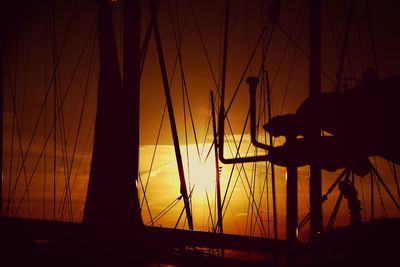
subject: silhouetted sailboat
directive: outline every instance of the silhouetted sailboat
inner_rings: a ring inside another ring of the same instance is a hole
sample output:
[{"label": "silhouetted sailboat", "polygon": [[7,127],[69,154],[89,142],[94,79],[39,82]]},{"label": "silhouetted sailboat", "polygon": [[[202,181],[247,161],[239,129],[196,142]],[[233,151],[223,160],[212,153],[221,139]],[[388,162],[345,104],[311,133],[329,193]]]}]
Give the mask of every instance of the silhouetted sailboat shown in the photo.
[{"label": "silhouetted sailboat", "polygon": [[[399,76],[374,80],[365,79],[365,83],[354,89],[340,93],[320,93],[320,40],[320,0],[311,1],[310,37],[310,96],[304,101],[295,114],[273,117],[265,127],[271,136],[285,136],[286,143],[278,147],[257,142],[255,126],[255,100],[258,77],[249,78],[252,140],[255,145],[269,152],[266,156],[227,159],[224,155],[224,122],[226,117],[224,103],[228,30],[225,31],[220,103],[218,118],[218,134],[214,122],[216,144],[221,162],[227,164],[248,162],[267,161],[287,168],[287,217],[286,230],[287,240],[282,240],[222,234],[222,214],[217,215],[221,233],[194,232],[189,195],[187,190],[177,136],[175,119],[169,89],[156,13],[158,1],[150,1],[151,11],[151,25],[155,38],[169,114],[182,196],[189,230],[182,230],[143,226],[136,180],[139,172],[139,115],[141,50],[140,37],[140,1],[124,1],[123,62],[123,75],[121,75],[109,0],[98,0],[99,77],[94,141],[88,188],[82,223],[62,222],[1,217],[0,221],[1,249],[11,256],[27,253],[34,257],[48,257],[48,259],[34,259],[43,264],[53,264],[52,259],[65,260],[67,265],[79,260],[86,264],[124,264],[127,260],[130,264],[163,263],[199,265],[214,264],[230,266],[243,264],[223,258],[210,258],[199,256],[189,248],[200,247],[252,251],[261,251],[287,255],[288,265],[303,264],[297,261],[297,255],[304,254],[313,258],[305,264],[354,264],[368,241],[384,239],[386,245],[399,239],[397,230],[398,220],[377,221],[366,223],[360,223],[360,207],[353,184],[349,180],[350,174],[365,175],[374,169],[367,157],[379,155],[396,163],[400,162],[400,145],[397,138],[399,129],[387,126],[400,117],[400,111],[398,106],[400,82]],[[349,203],[353,227],[323,233],[322,210],[321,169],[332,171],[340,168],[346,169],[332,185],[332,190],[337,184],[341,190],[340,198],[345,197]],[[311,241],[305,246],[297,241],[297,230],[299,225],[297,217],[297,167],[311,164],[310,203]],[[279,0],[272,5],[271,19],[276,25],[279,17]],[[50,240],[50,248],[43,248],[34,240]],[[229,26],[229,1],[227,1],[225,28]],[[320,136],[320,130],[328,132],[333,136]],[[365,232],[371,231],[376,235],[365,237]],[[369,120],[377,121],[375,125],[370,125]],[[354,242],[348,242],[349,235]],[[363,247],[355,248],[364,242]],[[325,257],[326,252],[332,253]]]}]

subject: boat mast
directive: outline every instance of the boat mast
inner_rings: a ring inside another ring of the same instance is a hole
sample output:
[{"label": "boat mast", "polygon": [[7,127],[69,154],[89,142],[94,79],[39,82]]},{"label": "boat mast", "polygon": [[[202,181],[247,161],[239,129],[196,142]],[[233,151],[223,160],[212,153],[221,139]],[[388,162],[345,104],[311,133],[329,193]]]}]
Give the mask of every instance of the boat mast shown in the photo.
[{"label": "boat mast", "polygon": [[[88,225],[97,232],[104,234],[116,233],[120,235],[125,235],[127,229],[134,230],[140,230],[142,223],[140,208],[135,180],[138,174],[137,167],[138,141],[132,139],[139,135],[135,132],[139,130],[135,124],[139,107],[133,105],[139,101],[130,97],[136,97],[139,81],[137,71],[139,67],[133,65],[137,64],[137,51],[130,54],[125,70],[130,72],[125,78],[131,74],[132,80],[124,81],[134,87],[127,90],[127,85],[122,85],[120,68],[118,60],[118,56],[110,5],[107,0],[99,0],[98,22],[99,62],[99,74],[97,104],[93,150],[88,187],[83,219],[83,223]],[[126,16],[135,16],[140,14],[137,1],[127,1],[125,10],[132,8],[132,11],[127,11]],[[134,45],[130,49],[137,47],[139,33],[135,32],[128,43]],[[133,31],[140,29],[138,25],[129,25]],[[132,23],[138,23],[138,17],[132,18]],[[131,23],[130,18],[127,18],[128,23]]]},{"label": "boat mast", "polygon": [[155,38],[160,67],[165,96],[170,120],[170,124],[174,147],[176,159],[180,181],[180,191],[184,201],[184,207],[186,211],[186,215],[188,222],[189,229],[193,231],[193,222],[188,194],[186,184],[181,154],[180,149],[178,136],[174,114],[174,111],[172,101],[167,73],[165,63],[161,40],[156,13],[156,6],[155,1],[149,0],[151,11],[151,15],[153,26],[154,36]]},{"label": "boat mast", "polygon": [[[309,69],[309,94],[310,98],[316,97],[320,94],[321,90],[321,30],[321,0],[310,0],[310,39],[309,50],[310,54]],[[314,165],[310,165],[310,234],[312,238],[323,230],[323,223],[321,191],[321,170],[319,166]],[[314,128],[310,137],[311,140],[317,140],[320,136],[320,129]]]},{"label": "boat mast", "polygon": [[214,96],[212,91],[210,91],[211,104],[212,114],[212,121],[214,140],[215,163],[216,173],[216,181],[217,199],[218,219],[217,224],[220,233],[223,233],[222,208],[221,200],[220,183],[220,172],[219,167],[218,152],[217,131],[216,125],[215,110]]},{"label": "boat mast", "polygon": [[0,118],[0,154],[1,152],[0,161],[0,213],[0,217],[2,216],[3,196],[2,192],[3,190],[3,99],[4,95],[3,74],[3,61],[4,53],[3,55],[4,47],[4,23],[3,19],[1,19],[0,24],[0,113],[1,111]]},{"label": "boat mast", "polygon": [[[131,107],[128,113],[132,116],[129,116],[130,120],[127,121],[128,132],[130,133],[130,137],[127,141],[130,149],[132,153],[127,154],[131,156],[131,177],[136,182],[138,178],[139,170],[139,148],[140,144],[139,140],[140,130],[140,84],[141,46],[140,37],[140,0],[126,0],[122,2],[123,6],[123,90],[126,95],[129,102],[128,107]],[[134,204],[135,216],[140,224],[142,223],[137,187],[133,187],[135,197],[133,204]]]}]

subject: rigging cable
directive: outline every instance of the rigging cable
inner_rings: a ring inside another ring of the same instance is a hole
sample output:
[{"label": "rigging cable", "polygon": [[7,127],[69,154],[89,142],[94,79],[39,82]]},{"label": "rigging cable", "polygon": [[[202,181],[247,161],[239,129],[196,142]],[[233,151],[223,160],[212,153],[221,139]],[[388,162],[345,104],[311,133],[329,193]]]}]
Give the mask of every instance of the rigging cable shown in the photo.
[{"label": "rigging cable", "polygon": [[[47,102],[51,87],[52,82],[55,78],[56,73],[54,71],[48,87],[46,91],[45,98],[41,106],[38,117],[36,121],[27,147],[22,159],[22,166],[24,166],[33,143],[33,140],[36,135],[36,132],[42,115]],[[70,31],[73,19],[79,0],[77,0],[74,7],[71,18],[67,27],[67,32],[62,45],[57,63],[57,69],[59,66],[60,60],[64,50]],[[15,183],[11,192],[10,199],[13,198],[15,193],[17,184],[24,167],[21,167],[18,172],[16,179],[16,183]],[[11,200],[9,200],[7,204],[6,212],[9,212]],[[27,193],[27,187],[22,197],[23,199]],[[30,180],[27,186],[28,188],[33,176],[31,176]],[[41,156],[43,152],[43,150],[39,158],[39,160]],[[46,143],[49,141],[46,139]]]},{"label": "rigging cable", "polygon": [[[89,41],[90,34],[93,30],[96,21],[95,20],[85,42],[84,46],[79,56],[71,75],[71,78],[68,85],[64,95],[61,101],[62,106],[71,88],[72,81],[76,74],[79,65],[81,61]],[[44,151],[45,151],[55,125],[54,120],[49,130],[49,133],[46,138],[44,145],[39,154],[38,158],[28,182],[28,185],[23,194],[21,201],[23,200],[32,181],[40,160],[43,156]],[[49,95],[50,89],[50,85],[47,89],[44,102],[41,107],[39,112],[38,119],[35,123],[34,129],[29,142],[27,150],[23,158],[23,162],[25,163],[28,157],[29,152],[32,145],[34,137],[38,127],[40,117],[42,116],[47,99]],[[12,198],[16,191],[16,186],[14,186],[11,194]],[[21,176],[22,169],[21,168],[18,173],[17,179]],[[55,114],[57,119],[60,114],[60,110]],[[55,73],[53,73],[52,78],[50,84],[54,78]],[[9,203],[7,206],[7,210],[9,210]],[[59,66],[59,63],[56,65]]]},{"label": "rigging cable", "polygon": [[[20,129],[19,126],[17,115],[16,104],[16,86],[12,86],[10,70],[7,59],[6,60],[6,67],[8,74],[8,75],[10,82],[10,88],[12,100],[13,106],[12,104],[13,110],[13,131],[12,135],[14,136],[15,127],[16,128],[19,145],[19,154],[20,152],[22,156],[23,154],[22,143],[22,137],[21,139],[22,134]],[[18,184],[19,179],[18,178],[22,171],[23,171],[23,173],[25,184],[26,189],[28,185],[29,184],[27,180],[26,169],[25,163],[22,159],[22,164],[20,170],[16,179],[14,185],[7,203],[7,207],[5,211],[5,214],[9,214],[11,201],[13,201],[13,205],[15,204],[15,200],[13,197],[13,192],[15,188],[15,191]],[[27,192],[28,204],[29,213],[31,218],[32,218],[31,206],[30,203],[29,192]],[[12,173],[10,168],[10,178]],[[11,155],[11,162],[12,160],[12,156],[14,155]],[[17,169],[19,166],[19,164],[17,164]]]},{"label": "rigging cable", "polygon": [[[207,188],[205,188],[205,191],[206,197],[209,213],[209,217],[211,221],[212,229],[216,229],[212,231],[216,232],[217,226],[218,228],[217,224],[214,224],[213,216],[212,213],[212,209],[210,205],[209,197],[208,195]],[[216,210],[215,208],[214,210]]]},{"label": "rigging cable", "polygon": [[[82,125],[85,108],[87,104],[87,99],[90,87],[90,80],[92,76],[93,72],[94,60],[94,53],[96,44],[97,34],[98,33],[96,30],[93,41],[92,52],[90,56],[89,63],[87,79],[86,79],[83,97],[78,122],[78,126],[76,134],[73,148],[71,157],[71,161],[69,165],[69,169],[67,169],[67,187],[64,194],[61,206],[61,213],[60,218],[62,218],[64,210],[65,204],[66,199],[69,193],[69,201],[71,201],[71,194],[70,183],[74,161],[75,157]],[[72,203],[70,203],[70,207],[72,208]],[[68,168],[68,163],[67,166]],[[72,218],[73,221],[73,217]]]},{"label": "rigging cable", "polygon": [[[336,203],[333,211],[329,219],[328,223],[326,227],[326,231],[328,231],[332,230],[333,225],[340,207],[341,201],[343,198],[344,194],[341,190],[340,193]],[[345,169],[346,175],[345,179],[344,180],[346,183],[349,179],[351,171]]]},{"label": "rigging cable", "polygon": [[384,188],[387,193],[397,208],[398,209],[400,210],[400,205],[396,200],[394,196],[392,194],[390,190],[384,182],[382,178],[376,168],[371,164],[370,165],[370,166],[372,170],[380,182],[380,183]]},{"label": "rigging cable", "polygon": [[[173,34],[177,51],[178,58],[180,69],[182,94],[183,114],[184,131],[186,148],[185,147],[186,154],[187,174],[186,176],[188,180],[188,187],[191,188],[191,182],[190,165],[189,158],[188,139],[188,135],[186,117],[186,106],[185,99],[186,83],[185,74],[183,68],[183,64],[181,46],[181,37],[184,33],[185,28],[188,14],[188,8],[186,11],[184,20],[183,24],[182,33],[179,26],[180,25],[179,14],[179,10],[176,6],[176,12],[177,28],[176,30],[173,18],[171,4],[170,0],[168,0],[168,7],[171,23],[172,24]],[[192,210],[192,201],[190,201],[190,207]],[[197,145],[198,156],[199,154],[199,150]],[[196,140],[197,142],[197,137]]]},{"label": "rigging cable", "polygon": [[[19,31],[17,30],[16,42],[15,44],[16,50],[15,55],[14,78],[14,83],[12,86],[12,80],[10,71],[10,67],[8,65],[7,58],[6,61],[7,67],[10,83],[10,89],[12,98],[13,108],[13,121],[13,130],[12,134],[14,139],[15,126],[16,126],[19,148],[17,159],[17,164],[16,168],[19,168],[19,163],[20,157],[23,157],[22,136],[22,117],[21,120],[21,128],[18,121],[17,102],[17,87],[18,89],[17,82],[18,69],[19,53],[19,46],[20,42]],[[28,206],[28,210],[30,218],[32,218],[32,210],[29,191],[27,197]],[[25,185],[27,187],[27,182],[26,165],[22,161],[22,166]],[[14,186],[17,186],[18,179],[16,179]],[[13,204],[15,203],[15,199],[13,199]],[[10,172],[10,179],[11,177],[11,170]],[[28,47],[30,45],[28,41]],[[11,156],[11,161],[13,160]]]},{"label": "rigging cable", "polygon": [[374,61],[375,69],[378,76],[379,78],[379,68],[378,64],[376,48],[374,35],[373,33],[371,21],[372,20],[371,17],[369,5],[368,0],[365,0],[365,5],[367,16],[368,26],[370,37]]},{"label": "rigging cable", "polygon": [[[231,180],[233,173],[234,167],[238,168],[237,164],[233,164],[231,173],[228,182],[221,206],[222,208],[225,207],[225,212],[224,210],[223,217],[224,217],[230,202],[233,195],[233,191],[236,186],[237,181],[240,176],[243,187],[250,202],[251,199],[252,203],[256,203],[254,193],[251,189],[251,187],[244,166],[244,164],[241,164],[241,168],[238,171],[238,175],[235,182],[227,203],[225,206],[225,204],[226,198]],[[240,155],[239,151],[243,140],[244,134],[249,117],[250,113],[248,111],[246,118],[239,143],[237,147],[236,148],[236,157],[240,157]],[[265,230],[263,225],[262,222],[262,218],[260,214],[259,209],[260,208],[256,207],[256,215],[260,220],[261,224],[259,225],[260,229],[264,235],[265,237],[266,235]],[[246,187],[244,183],[240,174],[242,169],[245,176],[245,179],[250,192],[249,193],[246,191]],[[246,154],[247,155],[251,146],[251,144],[250,143],[247,149]],[[229,147],[232,154],[233,156],[233,152],[230,146],[227,147]]]},{"label": "rigging cable", "polygon": [[[361,189],[362,199],[363,207],[366,207],[365,200],[364,190],[363,181],[363,177],[360,177],[360,181]],[[363,211],[364,219],[368,218],[367,217],[366,212],[366,208],[364,208]]]},{"label": "rigging cable", "polygon": [[353,10],[354,0],[350,1],[350,7],[347,14],[346,21],[346,25],[344,38],[342,48],[339,67],[338,68],[336,72],[336,86],[335,91],[337,92],[341,91],[344,68],[344,62],[348,45],[349,34],[351,25],[353,20]]},{"label": "rigging cable", "polygon": [[[296,41],[292,38],[282,26],[278,25],[277,25],[279,30],[297,47],[308,59],[310,56]],[[321,67],[321,72],[325,77],[326,78],[334,84],[335,84],[335,82],[333,78],[322,68]]]}]

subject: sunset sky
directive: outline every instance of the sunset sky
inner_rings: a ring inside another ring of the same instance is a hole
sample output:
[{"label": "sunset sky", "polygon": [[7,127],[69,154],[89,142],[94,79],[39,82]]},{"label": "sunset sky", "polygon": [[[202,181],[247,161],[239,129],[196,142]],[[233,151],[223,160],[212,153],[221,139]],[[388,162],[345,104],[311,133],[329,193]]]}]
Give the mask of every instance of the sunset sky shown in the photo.
[{"label": "sunset sky", "polygon": [[[3,209],[9,212],[5,215],[52,219],[56,219],[80,221],[86,193],[92,146],[97,93],[98,59],[95,24],[97,7],[92,1],[19,1],[6,4],[6,20],[4,91]],[[171,82],[171,90],[189,191],[193,188],[193,209],[195,230],[211,230],[215,218],[215,168],[213,151],[207,156],[213,142],[209,90],[216,91],[221,68],[224,11],[225,1],[203,0],[161,0],[158,16],[168,76]],[[179,197],[179,184],[167,111],[162,124],[165,99],[153,36],[149,46],[141,79],[140,150],[140,176],[143,183],[138,185],[142,201],[144,187],[148,181],[147,195],[148,206],[143,201],[142,214],[146,224]],[[272,115],[293,113],[308,94],[308,57],[286,37],[285,32],[308,54],[308,1],[298,0],[282,0],[280,26],[274,28],[266,60],[266,66],[272,86]],[[228,115],[233,131],[225,130],[232,152],[226,146],[226,155],[230,157],[236,153],[233,140],[239,141],[248,110],[248,89],[246,83],[238,84],[259,37],[270,1],[254,0],[231,0],[227,76],[227,106],[238,86],[239,90]],[[234,167],[231,185],[227,188],[232,166],[222,166],[221,179],[223,193],[232,199],[225,212],[224,228],[231,233],[271,236],[272,227],[266,220],[272,220],[270,170],[265,184],[266,164],[259,163],[255,169],[252,163]],[[400,16],[400,4],[396,1],[369,0],[369,5],[374,42],[376,49],[379,74],[384,77],[400,73]],[[329,77],[322,76],[323,91],[333,90],[336,69],[339,65],[345,26],[345,17],[351,1],[331,0],[323,3],[322,68]],[[366,10],[365,1],[356,0],[354,18],[350,31],[348,47],[344,68],[346,75],[353,80],[361,80],[364,69],[375,65]],[[277,168],[277,197],[279,238],[285,238],[285,168]],[[300,168],[299,173],[299,220],[308,212],[308,168]],[[400,216],[383,190],[381,208],[380,195],[375,194],[376,215]],[[116,39],[120,55],[122,50],[122,36],[121,1],[112,1]],[[181,201],[155,224],[173,228],[184,205]],[[258,74],[262,60],[262,50],[259,46],[244,77]],[[369,205],[369,179],[356,177],[355,183],[364,202]],[[387,163],[378,159],[378,165],[393,193],[397,193]],[[147,1],[142,1],[142,38],[148,26],[149,12]],[[181,39],[182,67],[188,94],[184,95],[181,66],[177,63],[177,42]],[[326,221],[338,195],[335,189],[324,208]],[[324,173],[323,194],[337,176],[338,173]],[[348,223],[347,203],[342,203],[339,223]],[[245,154],[249,145],[249,129],[247,125],[240,155]],[[59,110],[63,101],[61,116],[57,120],[54,134],[54,109]],[[370,219],[370,208],[366,206],[363,216]],[[268,24],[264,39],[271,33],[272,27]],[[66,182],[70,178],[70,193],[66,193]],[[254,203],[249,204],[250,191],[254,194]],[[178,227],[187,228],[182,217]],[[260,131],[259,138],[264,143],[264,134]],[[22,169],[22,154],[27,157]],[[237,185],[232,195],[232,186],[236,180]],[[248,153],[252,155],[256,153],[252,147]],[[56,206],[54,210],[54,191],[56,194]],[[54,172],[57,178],[54,190]],[[152,164],[153,151],[157,150]],[[255,203],[260,210],[255,213]],[[212,220],[208,205],[212,208]],[[263,226],[259,224],[260,216]]]}]

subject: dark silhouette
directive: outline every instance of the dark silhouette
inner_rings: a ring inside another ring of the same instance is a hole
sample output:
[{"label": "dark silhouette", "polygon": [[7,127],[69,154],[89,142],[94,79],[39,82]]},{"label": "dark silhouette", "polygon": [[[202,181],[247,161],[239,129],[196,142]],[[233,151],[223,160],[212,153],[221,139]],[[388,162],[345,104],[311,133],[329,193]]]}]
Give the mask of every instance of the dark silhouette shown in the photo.
[{"label": "dark silhouette", "polygon": [[[333,171],[339,168],[349,168],[362,177],[367,174],[369,170],[368,156],[380,156],[396,163],[400,163],[400,142],[398,138],[400,130],[395,124],[400,115],[400,108],[398,104],[400,100],[400,76],[394,76],[379,80],[373,70],[369,69],[365,72],[362,84],[350,90],[344,92],[322,93],[318,96],[309,97],[300,105],[295,114],[289,114],[275,117],[263,127],[273,136],[285,136],[292,133],[303,138],[297,138],[295,142],[271,149],[269,153],[270,160],[277,165],[286,166],[293,164],[300,166],[315,163],[325,170]],[[322,136],[317,140],[309,141],[307,137],[315,126],[333,136]]]},{"label": "dark silhouette", "polygon": [[359,200],[358,199],[358,193],[354,186],[352,182],[348,180],[344,180],[344,181],[339,182],[339,189],[347,200],[348,202],[348,206],[350,211],[351,225],[354,226],[360,225],[362,221],[361,216],[361,205]]}]

